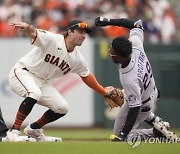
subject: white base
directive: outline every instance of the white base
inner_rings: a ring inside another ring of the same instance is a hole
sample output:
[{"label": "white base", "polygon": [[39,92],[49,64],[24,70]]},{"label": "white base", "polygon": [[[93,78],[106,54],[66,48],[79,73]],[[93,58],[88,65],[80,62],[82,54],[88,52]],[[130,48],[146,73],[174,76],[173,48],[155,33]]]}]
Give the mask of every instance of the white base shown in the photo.
[{"label": "white base", "polygon": [[[61,138],[48,136],[45,137],[45,141],[39,141],[34,138],[26,136],[19,136],[17,140],[14,142],[62,142],[62,139]],[[6,137],[3,137],[2,140],[2,142],[9,142]]]}]

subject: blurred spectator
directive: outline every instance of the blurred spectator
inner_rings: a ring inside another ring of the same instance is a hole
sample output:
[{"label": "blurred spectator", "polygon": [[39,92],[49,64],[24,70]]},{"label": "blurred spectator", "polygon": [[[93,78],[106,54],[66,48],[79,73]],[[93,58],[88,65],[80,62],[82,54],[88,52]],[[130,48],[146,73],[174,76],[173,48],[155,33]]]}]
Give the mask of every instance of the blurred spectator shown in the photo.
[{"label": "blurred spectator", "polygon": [[173,13],[169,7],[167,8],[166,8],[162,17],[161,30],[161,37],[162,37],[161,39],[163,43],[170,43],[175,40],[175,37],[177,25],[175,17]]},{"label": "blurred spectator", "polygon": [[22,19],[22,12],[21,8],[16,2],[16,0],[6,0],[0,8],[0,16],[1,20],[10,22],[17,21],[21,21]]},{"label": "blurred spectator", "polygon": [[0,35],[4,37],[11,37],[15,35],[15,32],[8,26],[10,22],[19,21],[23,20],[22,19],[22,13],[21,8],[16,2],[16,0],[6,0],[0,7]]},{"label": "blurred spectator", "polygon": [[[105,0],[107,1],[102,1],[101,4],[100,12],[102,12],[98,15],[100,16],[104,16],[104,17],[117,19],[118,18],[128,18],[128,16],[123,7],[121,7],[122,3],[122,2],[115,1],[111,1]],[[103,28],[104,30],[105,36],[107,36],[109,38],[113,38],[119,36],[127,36],[128,34],[128,30],[122,27],[108,26]]]},{"label": "blurred spectator", "polygon": [[58,32],[58,28],[56,28],[56,24],[57,25],[55,21],[50,18],[47,14],[48,13],[43,12],[45,13],[40,14],[42,15],[40,16],[36,19],[36,25],[39,26],[37,27],[41,29],[53,31],[54,33]]},{"label": "blurred spectator", "polygon": [[143,20],[144,34],[145,40],[148,40],[150,42],[155,43],[159,42],[160,38],[160,32],[158,28],[157,28],[155,23],[153,22],[156,22],[152,19],[154,19],[154,13],[152,9],[152,7],[147,1],[143,7],[143,11],[144,17],[146,20]]},{"label": "blurred spectator", "polygon": [[9,25],[5,20],[0,20],[0,36],[3,37],[13,37],[15,34],[15,32]]},{"label": "blurred spectator", "polygon": [[154,19],[153,17],[154,22],[153,22],[155,26],[160,32],[161,38],[160,40],[164,43],[169,43],[173,41],[174,40],[174,36],[176,32],[176,21],[175,17],[170,9],[170,5],[168,1],[166,0],[151,0],[150,3],[152,7],[154,14]]},{"label": "blurred spectator", "polygon": [[60,33],[64,32],[68,22],[74,18],[80,18],[88,22],[89,25],[92,26],[94,31],[91,35],[91,37],[97,37],[105,36],[113,38],[117,36],[123,35],[127,36],[128,34],[127,30],[123,28],[119,27],[113,27],[109,26],[103,29],[98,28],[94,26],[94,19],[98,16],[103,16],[109,18],[129,18],[136,19],[140,18],[144,21],[145,35],[145,41],[156,43],[161,41],[165,43],[169,43],[176,40],[177,23],[176,18],[172,10],[168,0],[79,0],[67,0],[69,1],[63,0],[0,0],[0,37],[12,37],[18,35],[8,26],[10,22],[17,21],[24,21],[34,25],[39,28],[51,31],[56,33]]}]

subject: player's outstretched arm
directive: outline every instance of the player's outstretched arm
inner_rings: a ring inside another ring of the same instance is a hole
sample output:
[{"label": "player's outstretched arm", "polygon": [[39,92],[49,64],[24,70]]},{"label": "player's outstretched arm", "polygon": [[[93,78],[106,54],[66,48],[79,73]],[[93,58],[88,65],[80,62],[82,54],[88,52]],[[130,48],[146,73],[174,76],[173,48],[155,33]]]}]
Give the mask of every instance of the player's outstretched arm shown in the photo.
[{"label": "player's outstretched arm", "polygon": [[113,88],[114,89],[113,87],[109,88],[105,87],[107,88],[105,88],[99,84],[94,75],[90,72],[90,74],[86,77],[81,77],[82,81],[88,86],[93,89],[98,93],[101,95],[108,96],[112,95],[113,94],[114,94]]},{"label": "player's outstretched arm", "polygon": [[135,21],[137,20],[128,19],[124,18],[118,19],[110,19],[103,17],[97,17],[95,20],[95,25],[98,26],[106,26],[111,25],[115,26],[124,27],[130,29],[135,28],[139,28],[143,29],[142,23],[141,20]]},{"label": "player's outstretched arm", "polygon": [[37,33],[36,28],[31,25],[24,22],[16,22],[12,23],[9,25],[14,27],[14,30],[22,31],[27,37],[30,37],[30,39],[34,39],[37,35]]}]

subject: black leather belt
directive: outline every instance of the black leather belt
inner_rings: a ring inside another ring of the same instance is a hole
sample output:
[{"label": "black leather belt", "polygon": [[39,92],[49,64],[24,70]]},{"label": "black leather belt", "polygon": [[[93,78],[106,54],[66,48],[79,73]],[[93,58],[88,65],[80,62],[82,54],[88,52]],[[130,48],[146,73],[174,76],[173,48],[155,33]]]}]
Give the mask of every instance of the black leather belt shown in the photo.
[{"label": "black leather belt", "polygon": [[26,67],[21,69],[28,71],[29,71]]},{"label": "black leather belt", "polygon": [[[142,104],[144,104],[150,101],[151,100],[150,96],[149,98],[142,102]],[[160,96],[160,91],[158,89],[158,93],[157,100]],[[155,88],[154,89],[155,91]]]},{"label": "black leather belt", "polygon": [[142,104],[144,104],[150,101],[151,100],[150,96],[149,98],[142,102]]}]

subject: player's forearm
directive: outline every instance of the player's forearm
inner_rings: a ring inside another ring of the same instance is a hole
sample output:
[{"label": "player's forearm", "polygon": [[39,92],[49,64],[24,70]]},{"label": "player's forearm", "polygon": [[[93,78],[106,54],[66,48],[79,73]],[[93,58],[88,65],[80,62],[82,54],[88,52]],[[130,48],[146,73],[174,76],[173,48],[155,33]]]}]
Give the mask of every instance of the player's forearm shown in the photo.
[{"label": "player's forearm", "polygon": [[132,129],[134,125],[140,110],[140,106],[138,107],[129,108],[128,114],[126,120],[126,121],[122,130],[122,131],[125,135],[129,134],[129,133]]},{"label": "player's forearm", "polygon": [[97,17],[95,20],[95,24],[96,26],[100,26],[104,27],[102,26],[107,26],[109,25],[122,27],[130,29],[137,28],[139,28],[143,30],[142,22],[141,20],[135,21],[137,20],[123,18],[119,19],[110,19],[103,17]]},{"label": "player's forearm", "polygon": [[81,77],[84,83],[88,86],[93,89],[98,93],[102,95],[105,95],[106,94],[106,90],[100,85],[92,73],[91,73],[86,77]]},{"label": "player's forearm", "polygon": [[123,27],[130,29],[134,28],[134,26],[135,20],[122,18],[120,19],[110,19],[108,23],[108,25],[111,25]]},{"label": "player's forearm", "polygon": [[30,37],[30,39],[34,39],[37,35],[37,31],[36,28],[31,25],[28,25],[24,31],[24,34],[28,37]]}]

